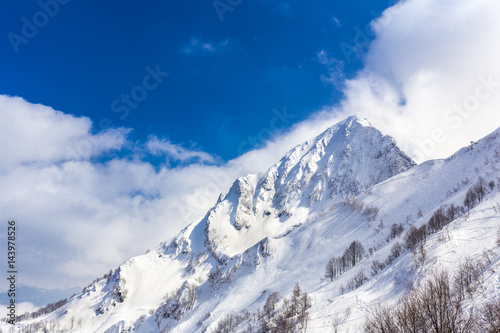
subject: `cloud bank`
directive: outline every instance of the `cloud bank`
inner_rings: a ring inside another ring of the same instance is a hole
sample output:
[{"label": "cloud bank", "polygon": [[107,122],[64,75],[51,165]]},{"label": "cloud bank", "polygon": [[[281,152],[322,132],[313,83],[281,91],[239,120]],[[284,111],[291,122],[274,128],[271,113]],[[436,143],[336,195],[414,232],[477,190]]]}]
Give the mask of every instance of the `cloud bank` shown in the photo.
[{"label": "cloud bank", "polygon": [[500,3],[494,0],[468,1],[463,0],[455,1],[407,0],[389,8],[377,19],[372,22],[371,27],[376,37],[369,47],[365,60],[365,67],[354,79],[347,81],[344,92],[346,97],[340,106],[329,111],[342,115],[355,114],[367,117],[372,124],[395,137],[403,148],[419,162],[433,158],[446,157],[463,146],[486,135],[500,126],[500,62],[500,45],[496,41],[500,32],[500,22],[496,15],[500,10]]},{"label": "cloud bank", "polygon": [[[0,220],[17,219],[19,228],[20,283],[46,287],[83,285],[130,257],[171,238],[184,225],[201,217],[215,202],[220,192],[226,192],[236,177],[264,171],[295,145],[313,137],[337,121],[353,114],[367,117],[373,125],[396,138],[401,147],[420,162],[431,158],[446,157],[463,146],[491,132],[500,125],[500,45],[496,42],[500,32],[500,22],[496,16],[500,9],[500,3],[493,0],[455,1],[407,0],[387,9],[371,26],[375,35],[364,57],[365,66],[355,78],[343,82],[345,98],[337,105],[326,107],[284,133],[274,130],[271,125],[263,129],[271,138],[256,149],[221,165],[215,156],[152,136],[141,148],[127,139],[130,129],[118,128],[93,134],[91,119],[66,114],[45,106],[31,104],[20,98],[0,96],[0,182]],[[329,70],[322,79],[326,82],[341,75],[331,69],[347,59],[329,59],[327,54],[318,49],[318,58]],[[182,163],[174,168],[167,163],[155,166],[148,162],[147,156],[159,157]],[[192,46],[192,51],[211,52],[210,46],[197,41]],[[359,39],[358,30],[353,32],[353,44]],[[123,157],[115,153],[126,151],[132,152]]]},{"label": "cloud bank", "polygon": [[[75,116],[56,111],[49,107],[32,104],[20,98],[0,95],[0,183],[2,187],[0,194],[0,221],[16,219],[18,249],[19,283],[49,288],[78,285],[82,286],[127,259],[172,238],[181,228],[204,215],[221,193],[226,191],[237,177],[262,170],[270,166],[281,153],[282,144],[261,153],[253,151],[222,165],[215,164],[218,158],[207,153],[152,136],[143,144],[132,143],[127,137],[130,129],[120,128],[92,134],[92,123],[89,118]],[[157,166],[148,161],[155,158],[164,159]]]}]

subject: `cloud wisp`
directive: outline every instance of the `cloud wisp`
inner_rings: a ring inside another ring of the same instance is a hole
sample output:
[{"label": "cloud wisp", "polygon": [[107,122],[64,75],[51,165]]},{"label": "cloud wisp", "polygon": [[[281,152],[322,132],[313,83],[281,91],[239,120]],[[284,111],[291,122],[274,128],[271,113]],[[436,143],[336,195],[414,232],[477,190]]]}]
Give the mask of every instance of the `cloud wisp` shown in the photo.
[{"label": "cloud wisp", "polygon": [[165,156],[172,159],[176,161],[185,162],[194,160],[200,162],[215,163],[215,160],[213,156],[205,152],[198,150],[187,149],[182,146],[178,144],[173,143],[168,140],[164,139],[160,139],[155,136],[150,136],[146,144],[147,151],[156,156]]},{"label": "cloud wisp", "polygon": [[231,43],[229,39],[226,39],[218,41],[207,41],[197,37],[192,37],[185,47],[182,48],[181,53],[188,55],[202,54],[202,55],[219,53],[229,49]]}]

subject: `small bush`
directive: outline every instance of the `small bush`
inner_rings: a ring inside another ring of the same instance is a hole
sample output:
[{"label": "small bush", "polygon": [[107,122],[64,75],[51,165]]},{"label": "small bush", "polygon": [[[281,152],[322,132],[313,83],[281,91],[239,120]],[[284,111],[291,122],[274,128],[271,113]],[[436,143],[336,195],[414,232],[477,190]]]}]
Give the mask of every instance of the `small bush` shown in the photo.
[{"label": "small bush", "polygon": [[427,230],[427,226],[425,225],[420,226],[422,227],[417,228],[413,226],[410,227],[406,234],[405,239],[405,245],[406,249],[410,250],[416,248],[418,244],[427,242],[426,241],[428,232]]},{"label": "small bush", "polygon": [[493,180],[489,182],[488,185],[490,189],[490,191],[494,191],[493,190],[495,187],[495,183]]},{"label": "small bush", "polygon": [[361,270],[354,276],[353,280],[355,288],[357,288],[361,287],[364,283],[364,282],[368,280],[366,276],[365,275],[363,270]]},{"label": "small bush", "polygon": [[475,318],[472,313],[463,310],[461,298],[454,293],[450,287],[448,273],[444,271],[439,273],[434,273],[430,279],[424,283],[424,285],[418,289],[413,291],[402,299],[399,305],[392,309],[385,307],[380,307],[376,309],[365,323],[365,332],[370,333],[399,332],[476,332]]},{"label": "small bush", "polygon": [[444,207],[440,206],[433,214],[429,221],[428,220],[428,224],[429,230],[430,228],[432,232],[436,232],[440,230],[447,224],[452,221],[448,219],[448,218],[445,213]]},{"label": "small bush", "polygon": [[486,187],[484,179],[481,177],[479,177],[478,182],[467,191],[466,194],[464,201],[464,205],[468,210],[469,211],[472,209],[479,203],[483,200],[486,194]]},{"label": "small bush", "polygon": [[485,268],[484,264],[479,260],[471,260],[469,259],[460,264],[460,265],[453,277],[453,288],[464,297],[467,295],[472,296],[477,289],[482,286],[482,278]]},{"label": "small bush", "polygon": [[400,222],[399,224],[392,224],[391,227],[389,238],[394,239],[402,234],[404,230],[403,226]]},{"label": "small bush", "polygon": [[484,332],[489,333],[496,333],[500,332],[500,301],[498,299],[486,304],[481,311],[481,323],[484,328]]},{"label": "small bush", "polygon": [[218,323],[215,332],[222,333],[229,333],[233,332],[236,327],[237,327],[239,323],[234,313],[227,313]]},{"label": "small bush", "polygon": [[373,260],[370,267],[371,267],[371,275],[374,276],[378,274],[379,272],[385,268],[385,264],[384,263],[379,261],[380,260]]},{"label": "small bush", "polygon": [[270,318],[275,311],[276,310],[276,306],[279,301],[279,296],[278,292],[272,292],[268,297],[264,306],[264,314],[268,316]]},{"label": "small bush", "polygon": [[363,214],[368,217],[369,221],[371,221],[375,220],[379,212],[379,210],[377,207],[371,206],[366,206],[363,211]]},{"label": "small bush", "polygon": [[391,263],[402,254],[404,253],[405,249],[401,243],[397,242],[398,243],[395,243],[391,249],[391,252],[388,258],[387,259],[386,264],[390,264]]},{"label": "small bush", "polygon": [[461,215],[461,211],[460,207],[453,204],[451,204],[451,206],[446,209],[446,217],[449,222],[453,221]]},{"label": "small bush", "polygon": [[467,209],[469,211],[474,208],[477,202],[477,196],[475,192],[471,187],[466,193],[466,195],[464,201],[464,205]]}]

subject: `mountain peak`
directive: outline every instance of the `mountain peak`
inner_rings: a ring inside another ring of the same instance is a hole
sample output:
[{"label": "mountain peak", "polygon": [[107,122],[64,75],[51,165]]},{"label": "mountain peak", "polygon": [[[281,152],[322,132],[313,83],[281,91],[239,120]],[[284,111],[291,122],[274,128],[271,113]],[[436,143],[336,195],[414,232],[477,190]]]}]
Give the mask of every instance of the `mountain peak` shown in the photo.
[{"label": "mountain peak", "polygon": [[[349,128],[353,127],[357,124],[362,126],[371,127],[373,126],[371,124],[366,118],[354,115],[353,115],[338,123],[337,125],[346,127]],[[335,126],[337,126],[336,125],[332,125]]]},{"label": "mountain peak", "polygon": [[219,258],[240,254],[266,237],[272,237],[284,232],[297,221],[290,219],[302,210],[318,210],[326,204],[341,200],[346,197],[357,195],[368,188],[416,165],[408,156],[397,147],[395,142],[390,136],[386,136],[376,129],[365,118],[352,116],[332,126],[315,138],[295,147],[261,177],[254,175],[239,178],[234,184],[225,199],[218,203],[206,217],[207,231],[207,243],[215,256]]},{"label": "mountain peak", "polygon": [[[383,135],[362,118],[350,117],[311,140],[294,148],[263,175],[250,175],[239,178],[203,219],[186,227],[170,245],[162,244],[158,249],[128,260],[117,269],[94,282],[60,308],[48,313],[38,310],[33,314],[41,317],[24,320],[15,327],[15,331],[58,329],[64,331],[109,333],[124,332],[261,332],[290,313],[290,305],[300,287],[312,298],[308,331],[319,332],[337,325],[340,331],[362,331],[371,310],[382,304],[389,306],[400,303],[410,285],[417,292],[428,284],[427,274],[445,268],[458,272],[473,264],[478,276],[472,296],[481,305],[490,300],[498,301],[500,262],[497,255],[498,204],[500,200],[498,173],[500,166],[500,130],[444,160],[429,161],[412,168],[414,164],[396,145],[393,139]],[[466,204],[465,200],[472,191],[482,191],[483,199]],[[288,323],[300,327],[298,318],[291,316]],[[4,322],[0,328],[11,329],[11,325]],[[363,255],[363,247],[368,248],[368,255]],[[276,310],[267,310],[272,302]],[[45,309],[55,308],[53,303]]]}]

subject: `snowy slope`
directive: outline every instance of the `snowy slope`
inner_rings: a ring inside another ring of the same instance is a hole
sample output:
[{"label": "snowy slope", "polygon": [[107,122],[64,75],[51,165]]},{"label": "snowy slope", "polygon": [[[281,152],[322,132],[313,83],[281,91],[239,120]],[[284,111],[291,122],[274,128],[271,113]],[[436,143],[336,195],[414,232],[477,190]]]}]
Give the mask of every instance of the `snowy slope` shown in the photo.
[{"label": "snowy slope", "polygon": [[399,149],[391,137],[383,135],[369,124],[368,120],[357,117],[351,117],[330,128],[314,139],[296,147],[288,153],[261,178],[256,175],[251,175],[238,179],[233,185],[224,199],[213,208],[206,218],[207,230],[207,245],[216,258],[232,257],[243,252],[266,237],[275,237],[288,231],[297,221],[289,217],[299,215],[300,211],[306,212],[322,206],[329,201],[358,194],[369,187],[393,176],[414,166],[414,162]]},{"label": "snowy slope", "polygon": [[[80,287],[69,288],[59,289],[44,289],[23,285],[21,285],[16,288],[17,293],[16,298],[16,302],[24,302],[31,303],[33,307],[38,307],[46,305],[49,303],[58,301],[62,299],[68,298],[72,295],[81,291],[83,289]],[[8,304],[10,300],[8,296],[8,291],[0,292],[0,304]]]},{"label": "snowy slope", "polygon": [[[215,332],[218,324],[229,312],[247,318],[232,331],[257,330],[255,315],[243,315],[245,309],[254,314],[263,307],[268,296],[276,290],[282,297],[289,296],[296,282],[313,298],[307,332],[330,332],[337,323],[340,332],[360,332],[365,319],[380,302],[395,305],[409,287],[418,285],[433,269],[444,266],[454,271],[465,258],[483,258],[484,251],[489,251],[488,269],[485,275],[485,287],[476,299],[477,305],[500,297],[500,251],[495,247],[496,231],[500,226],[500,129],[480,141],[473,149],[464,148],[448,159],[429,161],[417,166],[398,148],[390,137],[384,136],[363,119],[351,117],[327,130],[316,138],[293,149],[263,176],[251,175],[237,180],[226,195],[202,219],[185,228],[171,244],[163,244],[156,250],[129,260],[110,276],[99,281],[55,312],[19,325],[74,332]],[[420,262],[412,251],[405,251],[374,276],[370,272],[373,260],[386,261],[397,242],[403,243],[410,226],[418,227],[426,223],[440,206],[462,205],[467,190],[481,178],[487,184],[493,181],[495,185],[487,191],[484,199],[471,210],[460,214],[441,230],[428,236],[425,246],[426,257]],[[355,239],[372,251],[359,263],[333,281],[324,277],[325,265],[331,257],[341,255]],[[345,290],[358,272],[364,272],[368,280],[354,290]],[[406,232],[394,239],[389,239],[390,225],[401,223]]]}]

